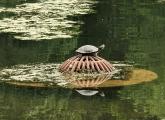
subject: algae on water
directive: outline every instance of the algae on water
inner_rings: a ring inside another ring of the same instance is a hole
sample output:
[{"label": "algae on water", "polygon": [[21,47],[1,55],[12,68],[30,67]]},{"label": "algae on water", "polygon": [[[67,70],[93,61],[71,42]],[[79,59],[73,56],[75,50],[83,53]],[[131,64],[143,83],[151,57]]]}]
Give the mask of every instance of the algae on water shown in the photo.
[{"label": "algae on water", "polygon": [[0,32],[4,32],[13,33],[17,39],[26,40],[41,40],[45,39],[64,38],[69,38],[75,35],[79,35],[79,28],[82,23],[83,25],[82,21],[78,20],[75,21],[71,19],[68,18],[71,16],[76,16],[86,14],[91,12],[95,12],[92,9],[92,5],[96,2],[93,0],[82,0],[84,1],[78,0],[39,0],[39,2],[35,3],[25,3],[20,5],[16,5],[16,7],[14,8],[9,8],[1,7],[0,10],[0,15],[6,13],[10,13],[9,17],[4,16],[0,21]]}]

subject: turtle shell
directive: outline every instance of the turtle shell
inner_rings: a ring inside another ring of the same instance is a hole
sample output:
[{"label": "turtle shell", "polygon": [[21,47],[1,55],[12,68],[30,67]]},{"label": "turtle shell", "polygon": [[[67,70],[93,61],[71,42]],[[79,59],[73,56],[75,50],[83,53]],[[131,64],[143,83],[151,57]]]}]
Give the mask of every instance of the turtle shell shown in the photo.
[{"label": "turtle shell", "polygon": [[76,52],[84,54],[83,53],[85,54],[86,53],[94,53],[98,51],[99,49],[96,47],[92,45],[86,45],[82,46],[76,50]]}]

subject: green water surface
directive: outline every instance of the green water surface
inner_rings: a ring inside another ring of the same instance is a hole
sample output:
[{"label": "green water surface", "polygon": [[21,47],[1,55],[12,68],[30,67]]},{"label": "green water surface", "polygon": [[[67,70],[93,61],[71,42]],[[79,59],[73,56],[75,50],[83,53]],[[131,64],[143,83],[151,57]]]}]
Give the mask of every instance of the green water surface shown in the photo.
[{"label": "green water surface", "polygon": [[83,0],[14,0],[0,0],[0,69],[6,67],[19,64],[40,63],[60,63],[74,54],[75,49],[85,44],[100,45],[104,43],[106,46],[104,50],[99,54],[107,60],[128,61],[133,61],[142,68],[153,71],[159,75],[158,79],[149,83],[115,88],[107,88],[99,90],[105,93],[104,97],[97,94],[91,97],[83,96],[73,90],[64,88],[52,89],[23,88],[11,86],[4,84],[0,84],[0,120],[164,120],[165,118],[165,34],[165,2],[161,0]]}]

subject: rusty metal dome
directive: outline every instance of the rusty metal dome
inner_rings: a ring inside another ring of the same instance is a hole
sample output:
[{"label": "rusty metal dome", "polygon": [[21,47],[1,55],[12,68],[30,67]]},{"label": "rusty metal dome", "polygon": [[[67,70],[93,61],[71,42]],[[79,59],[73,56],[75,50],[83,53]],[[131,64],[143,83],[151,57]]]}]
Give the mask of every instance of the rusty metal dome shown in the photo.
[{"label": "rusty metal dome", "polygon": [[[61,72],[83,72],[87,73],[92,72],[96,72],[100,73],[111,72],[115,70],[115,68],[106,60],[98,56],[97,53],[98,50],[94,49],[98,47],[92,46],[94,47],[88,46],[83,46],[79,48],[80,50],[82,52],[78,52],[78,55],[74,56],[69,59],[65,61],[64,62],[60,67],[61,68],[59,68]],[[89,50],[93,50],[96,52],[88,52],[83,53],[84,48],[82,47],[84,47]],[[83,49],[80,49],[81,48]]]}]

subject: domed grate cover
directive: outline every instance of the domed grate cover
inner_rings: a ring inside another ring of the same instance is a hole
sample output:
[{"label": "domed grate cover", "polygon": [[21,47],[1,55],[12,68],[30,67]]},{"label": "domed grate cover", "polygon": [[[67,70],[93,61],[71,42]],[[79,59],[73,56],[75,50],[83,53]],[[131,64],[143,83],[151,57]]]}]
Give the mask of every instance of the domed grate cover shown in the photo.
[{"label": "domed grate cover", "polygon": [[60,67],[60,71],[63,72],[89,72],[87,73],[92,72],[100,72],[98,73],[105,72],[111,72],[115,70],[115,69],[109,62],[102,58],[98,56],[88,55],[83,55],[79,54],[79,55],[72,57],[64,62]]}]

